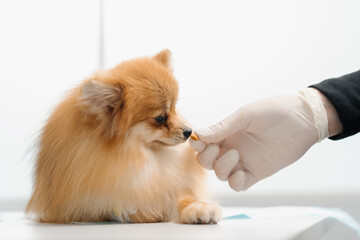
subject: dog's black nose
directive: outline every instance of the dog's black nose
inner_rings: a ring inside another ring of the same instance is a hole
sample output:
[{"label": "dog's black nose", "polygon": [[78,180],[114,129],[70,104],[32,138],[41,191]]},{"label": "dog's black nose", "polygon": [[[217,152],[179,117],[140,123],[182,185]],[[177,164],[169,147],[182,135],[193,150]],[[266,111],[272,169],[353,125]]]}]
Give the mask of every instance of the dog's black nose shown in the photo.
[{"label": "dog's black nose", "polygon": [[190,136],[192,132],[192,129],[188,127],[185,127],[183,130],[183,134],[186,140],[187,139],[190,137]]}]

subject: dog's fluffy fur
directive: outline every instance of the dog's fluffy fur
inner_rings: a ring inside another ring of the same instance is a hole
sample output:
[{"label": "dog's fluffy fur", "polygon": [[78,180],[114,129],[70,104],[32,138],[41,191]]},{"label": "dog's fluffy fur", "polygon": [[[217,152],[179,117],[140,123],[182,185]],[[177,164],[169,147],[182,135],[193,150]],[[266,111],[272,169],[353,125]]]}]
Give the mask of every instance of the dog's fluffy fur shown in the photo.
[{"label": "dog's fluffy fur", "polygon": [[38,221],[59,223],[78,222],[118,221],[125,222],[154,222],[175,220],[182,223],[215,223],[221,219],[221,211],[217,204],[204,202],[204,170],[198,163],[193,152],[185,142],[188,137],[184,135],[185,124],[175,109],[178,92],[178,86],[169,67],[170,51],[166,49],[153,57],[147,57],[126,61],[112,69],[98,72],[71,91],[67,98],[56,108],[44,127],[38,143],[38,152],[35,171],[35,185],[33,194],[25,210]]}]

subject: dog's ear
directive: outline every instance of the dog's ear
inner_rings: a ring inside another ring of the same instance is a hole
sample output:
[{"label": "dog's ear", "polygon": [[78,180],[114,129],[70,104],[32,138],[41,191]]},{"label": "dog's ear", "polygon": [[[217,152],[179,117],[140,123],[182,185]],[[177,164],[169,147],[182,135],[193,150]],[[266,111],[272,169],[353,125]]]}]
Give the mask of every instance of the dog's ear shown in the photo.
[{"label": "dog's ear", "polygon": [[168,67],[169,69],[170,65],[171,55],[171,51],[169,49],[165,49],[163,50],[159,53],[153,57],[154,59],[166,67]]},{"label": "dog's ear", "polygon": [[99,117],[108,115],[110,116],[112,115],[121,108],[123,101],[123,87],[119,85],[120,86],[115,86],[111,85],[95,80],[89,80],[82,86],[81,91],[81,95],[80,99],[82,104],[86,106],[86,110],[87,114],[96,115]]}]

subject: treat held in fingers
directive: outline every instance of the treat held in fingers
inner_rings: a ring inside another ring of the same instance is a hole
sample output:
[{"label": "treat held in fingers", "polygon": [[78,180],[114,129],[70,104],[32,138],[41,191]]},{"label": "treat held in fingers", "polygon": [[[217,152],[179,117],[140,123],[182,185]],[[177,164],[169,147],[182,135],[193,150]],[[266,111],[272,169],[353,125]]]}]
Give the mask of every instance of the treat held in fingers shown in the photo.
[{"label": "treat held in fingers", "polygon": [[192,133],[190,137],[194,140],[197,141],[199,140],[198,136],[194,133]]}]

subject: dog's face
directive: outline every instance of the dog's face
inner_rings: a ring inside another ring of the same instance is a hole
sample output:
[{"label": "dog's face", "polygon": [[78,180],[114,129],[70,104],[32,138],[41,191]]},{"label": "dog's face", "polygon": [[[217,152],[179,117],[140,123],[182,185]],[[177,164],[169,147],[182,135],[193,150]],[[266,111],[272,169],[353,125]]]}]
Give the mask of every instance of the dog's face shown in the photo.
[{"label": "dog's face", "polygon": [[175,145],[186,141],[193,130],[187,127],[178,115],[175,108],[178,94],[178,85],[172,74],[172,70],[169,68],[170,54],[170,50],[164,50],[154,57],[150,58],[141,58],[128,61],[122,63],[110,70],[97,73],[92,79],[85,82],[80,91],[80,105],[88,120],[93,121],[94,128],[102,130],[111,138],[119,136],[131,136],[148,144],[161,145]]}]

